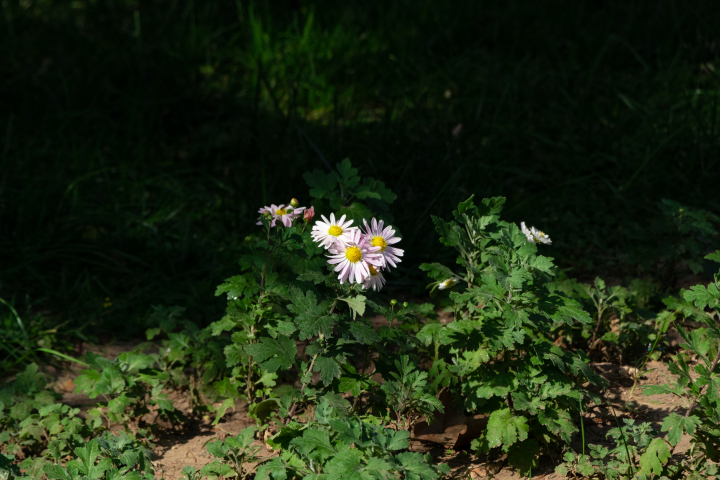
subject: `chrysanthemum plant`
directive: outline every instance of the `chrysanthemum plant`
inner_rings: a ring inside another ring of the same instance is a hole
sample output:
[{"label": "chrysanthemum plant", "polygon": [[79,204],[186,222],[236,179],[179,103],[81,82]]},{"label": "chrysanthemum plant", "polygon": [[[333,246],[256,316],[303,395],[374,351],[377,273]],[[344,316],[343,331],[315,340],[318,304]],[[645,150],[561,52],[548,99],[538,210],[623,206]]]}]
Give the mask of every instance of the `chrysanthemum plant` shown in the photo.
[{"label": "chrysanthemum plant", "polygon": [[[262,239],[250,240],[250,252],[240,259],[242,274],[231,278],[218,287],[217,294],[226,294],[228,298],[227,316],[212,325],[213,333],[231,332],[232,342],[225,350],[228,365],[233,368],[232,375],[214,384],[217,391],[228,398],[218,410],[216,423],[239,397],[249,402],[249,413],[262,427],[273,421],[280,430],[275,440],[268,440],[294,459],[286,468],[303,472],[298,463],[315,457],[304,447],[294,451],[291,445],[300,445],[303,438],[326,436],[329,423],[353,420],[360,429],[392,421],[402,427],[417,417],[443,407],[426,390],[425,374],[418,374],[407,358],[396,367],[389,358],[390,369],[400,369],[396,380],[383,389],[371,379],[378,356],[387,353],[389,342],[396,351],[398,336],[377,331],[363,317],[368,301],[375,310],[384,308],[366,297],[384,286],[386,274],[400,263],[404,251],[396,247],[400,240],[393,227],[371,216],[369,207],[384,212],[395,197],[382,183],[373,179],[361,180],[348,160],[337,165],[337,171],[328,174],[318,171],[306,176],[313,197],[333,209],[315,219],[315,206],[304,208],[294,199],[290,203],[260,208],[258,224],[262,231]],[[416,315],[427,309],[404,305],[399,309],[392,308],[389,320]],[[388,471],[401,471],[413,462],[427,464],[419,454],[412,454],[399,463],[387,463]],[[380,464],[380,459],[353,451],[353,462]],[[333,416],[318,416],[321,405],[332,406]],[[403,395],[402,407],[388,406],[387,402]],[[335,445],[327,448],[341,453],[351,447]],[[324,468],[316,463],[318,456],[308,468],[312,471]],[[437,478],[435,471],[428,465],[427,478]],[[352,405],[341,397],[349,392],[354,398]],[[357,215],[363,211],[369,215],[358,220]],[[406,334],[405,344],[413,345]],[[387,413],[396,409],[394,418]],[[362,205],[358,200],[373,201]]]},{"label": "chrysanthemum plant", "polygon": [[429,375],[435,385],[450,388],[458,407],[472,413],[489,414],[487,429],[472,445],[481,453],[491,455],[508,453],[510,462],[527,474],[543,451],[552,452],[560,441],[569,442],[576,429],[574,423],[581,405],[590,399],[590,393],[583,389],[584,382],[600,380],[590,369],[584,353],[573,354],[554,345],[547,335],[552,326],[559,323],[590,322],[591,318],[576,301],[555,290],[552,283],[556,270],[551,258],[538,253],[538,248],[548,248],[549,238],[546,234],[502,221],[498,218],[505,200],[499,197],[486,199],[476,206],[472,197],[459,205],[450,221],[432,217],[442,244],[458,250],[458,270],[436,263],[420,266],[433,278],[432,289],[451,290],[449,294],[454,321],[447,324],[427,324],[417,335],[428,346],[434,345],[434,363]]}]

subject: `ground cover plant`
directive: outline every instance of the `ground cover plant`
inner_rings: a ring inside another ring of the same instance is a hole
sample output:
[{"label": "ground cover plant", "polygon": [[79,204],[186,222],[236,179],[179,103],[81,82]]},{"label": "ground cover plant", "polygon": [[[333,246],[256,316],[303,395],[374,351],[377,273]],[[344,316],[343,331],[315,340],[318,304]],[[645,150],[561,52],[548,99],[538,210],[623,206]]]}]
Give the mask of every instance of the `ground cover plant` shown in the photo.
[{"label": "ground cover plant", "polygon": [[[10,0],[2,2],[0,112],[0,477],[57,478],[416,478],[554,475],[601,478],[713,478],[718,460],[717,271],[720,208],[717,184],[719,9],[714,2],[477,2],[458,4],[428,0],[368,6],[367,2],[202,2],[178,1],[122,2]],[[180,468],[166,471],[168,457],[184,447]]]}]

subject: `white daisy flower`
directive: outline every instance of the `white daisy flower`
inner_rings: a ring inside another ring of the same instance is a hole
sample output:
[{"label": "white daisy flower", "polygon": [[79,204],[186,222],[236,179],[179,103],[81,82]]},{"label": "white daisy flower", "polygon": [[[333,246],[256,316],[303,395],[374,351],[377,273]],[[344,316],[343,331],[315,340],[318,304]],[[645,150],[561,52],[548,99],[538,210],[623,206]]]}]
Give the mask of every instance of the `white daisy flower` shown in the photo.
[{"label": "white daisy flower", "polygon": [[[284,226],[289,227],[291,226],[294,219],[302,216],[305,209],[305,207],[301,207],[293,208],[292,206],[278,205],[272,204],[271,206],[260,208],[258,212],[262,215],[269,213],[272,217],[271,225],[273,228],[276,224],[276,221],[280,220]],[[262,225],[262,222],[258,221],[256,225]]]},{"label": "white daisy flower", "polygon": [[553,244],[549,236],[543,232],[539,230],[534,227],[526,228],[525,222],[521,222],[521,231],[526,237],[529,242],[534,243]]},{"label": "white daisy flower", "polygon": [[346,215],[343,215],[340,219],[336,221],[334,213],[331,213],[329,221],[325,216],[321,216],[322,220],[318,220],[313,227],[311,232],[311,236],[314,241],[320,243],[324,248],[328,249],[332,248],[336,241],[340,241],[342,243],[346,243],[350,240],[352,232],[357,231],[357,227],[351,227],[353,220],[345,221]]},{"label": "white daisy flower", "polygon": [[342,284],[347,280],[351,283],[355,283],[362,284],[365,279],[371,275],[370,266],[377,268],[383,266],[382,256],[379,252],[379,247],[375,247],[369,244],[368,239],[357,229],[353,229],[348,235],[348,240],[345,242],[338,240],[334,244],[329,250],[328,263],[335,266],[334,271],[339,273],[338,278]]},{"label": "white daisy flower", "polygon": [[450,289],[460,282],[460,279],[457,277],[451,277],[438,284],[438,289],[441,290]]},{"label": "white daisy flower", "polygon": [[367,221],[363,220],[366,230],[365,232],[371,244],[376,247],[380,247],[380,253],[382,254],[383,266],[389,269],[388,264],[397,267],[397,263],[402,262],[399,257],[403,256],[404,250],[390,246],[399,242],[402,239],[394,236],[395,230],[389,225],[384,228],[384,223],[381,219],[378,223],[374,217],[369,226]]},{"label": "white daisy flower", "polygon": [[370,274],[368,277],[366,277],[363,283],[363,288],[368,289],[372,288],[373,290],[378,291],[382,289],[386,281],[383,276],[380,267],[376,268],[371,264],[369,264],[368,267]]}]

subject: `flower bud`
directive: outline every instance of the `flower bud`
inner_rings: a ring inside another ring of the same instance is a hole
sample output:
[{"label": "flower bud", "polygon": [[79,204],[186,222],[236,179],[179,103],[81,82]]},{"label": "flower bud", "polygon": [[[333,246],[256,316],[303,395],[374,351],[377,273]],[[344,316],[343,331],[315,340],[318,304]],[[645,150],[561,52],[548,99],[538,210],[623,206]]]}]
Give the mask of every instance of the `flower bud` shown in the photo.
[{"label": "flower bud", "polygon": [[265,211],[263,214],[264,217],[268,219],[272,218],[272,214],[268,211]]},{"label": "flower bud", "polygon": [[245,237],[245,241],[247,242],[251,242],[253,241],[253,237],[249,235]]},{"label": "flower bud", "polygon": [[305,210],[304,213],[303,217],[305,222],[309,222],[314,218],[315,214],[314,207],[311,206],[311,207]]},{"label": "flower bud", "polygon": [[397,305],[397,303],[398,303],[396,299],[393,299],[390,301],[390,305],[393,306]]},{"label": "flower bud", "polygon": [[409,307],[409,303],[407,302],[403,302],[403,308],[407,308]]},{"label": "flower bud", "polygon": [[300,205],[298,200],[296,198],[292,198],[290,202],[290,206],[296,208]]}]

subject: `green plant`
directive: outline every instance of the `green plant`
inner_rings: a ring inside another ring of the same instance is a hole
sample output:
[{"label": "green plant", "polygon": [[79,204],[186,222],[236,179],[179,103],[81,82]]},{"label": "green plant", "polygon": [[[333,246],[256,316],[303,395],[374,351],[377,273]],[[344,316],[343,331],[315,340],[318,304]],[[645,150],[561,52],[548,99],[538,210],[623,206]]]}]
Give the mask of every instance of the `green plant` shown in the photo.
[{"label": "green plant", "polygon": [[[90,368],[81,371],[75,380],[76,391],[85,393],[92,398],[100,396],[104,399],[98,406],[88,411],[88,418],[92,419],[98,427],[103,419],[107,422],[107,426],[120,423],[127,430],[132,423],[142,424],[142,418],[154,408],[155,415],[167,418],[178,418],[179,413],[166,393],[162,392],[169,378],[169,374],[154,369],[155,359],[149,355],[133,352],[122,352],[113,362],[88,351],[85,358]],[[153,424],[148,425],[151,429]]]},{"label": "green plant", "polygon": [[409,431],[419,418],[424,415],[431,421],[435,411],[444,412],[442,405],[435,395],[430,393],[427,386],[428,372],[418,371],[415,365],[410,364],[408,355],[402,355],[399,360],[394,361],[395,370],[391,370],[388,375],[383,376],[387,379],[380,387],[384,395],[383,404],[394,412],[396,424]]},{"label": "green plant", "polygon": [[636,425],[634,419],[623,419],[625,425],[610,430],[606,435],[615,443],[615,448],[609,449],[605,446],[589,444],[590,454],[577,454],[571,451],[564,454],[563,458],[564,462],[556,467],[555,472],[564,476],[571,475],[575,478],[593,478],[615,480],[624,477],[642,480],[660,476],[665,471],[663,467],[667,462],[670,456],[670,452],[665,442],[657,436],[648,422]]},{"label": "green plant", "polygon": [[[190,406],[194,412],[210,410],[207,404],[217,402],[218,392],[211,386],[214,382],[224,377],[227,372],[224,349],[231,342],[225,337],[214,335],[211,328],[201,328],[183,318],[185,309],[179,306],[167,307],[159,305],[152,307],[152,311],[148,318],[148,323],[159,325],[145,331],[148,341],[157,340],[162,333],[166,338],[162,339],[159,353],[150,355],[156,360],[158,369],[168,375],[168,379],[165,383],[166,388],[177,390],[186,390],[189,396]],[[184,327],[181,331],[175,332],[178,326]]]},{"label": "green plant", "polygon": [[553,345],[548,336],[549,329],[558,324],[590,323],[591,319],[579,303],[555,289],[552,280],[556,270],[551,258],[538,254],[538,247],[525,236],[517,226],[500,220],[499,215],[505,200],[501,198],[485,199],[477,206],[471,198],[459,205],[450,222],[433,217],[442,244],[457,249],[461,274],[439,263],[421,265],[435,281],[430,287],[448,288],[447,279],[457,278],[462,287],[450,293],[451,305],[447,308],[454,314],[454,321],[446,325],[429,323],[421,331],[425,344],[437,343],[438,357],[430,373],[436,383],[450,387],[465,410],[489,414],[488,426],[481,437],[473,442],[473,447],[483,453],[503,452],[509,454],[509,461],[526,474],[538,464],[536,458],[542,449],[554,449],[561,442],[568,442],[576,430],[573,419],[578,415],[578,404],[594,397],[581,386],[586,381],[600,381],[587,365],[588,359],[580,352],[572,353]]},{"label": "green plant", "polygon": [[408,446],[409,431],[403,430],[393,430],[350,414],[348,402],[337,396],[325,396],[316,407],[313,421],[303,424],[293,422],[284,426],[268,443],[282,450],[282,454],[258,469],[256,480],[265,480],[283,478],[353,478],[374,479],[399,478],[432,480],[449,471],[446,465],[433,466],[430,457],[413,452],[403,452]]},{"label": "green plant", "polygon": [[80,409],[56,402],[59,397],[53,390],[46,388],[46,376],[38,371],[37,365],[31,363],[16,377],[15,381],[0,390],[0,445],[6,453],[16,454],[23,448],[34,454],[44,453],[51,459],[60,460],[74,448],[83,444],[84,440],[91,432],[91,422],[84,421],[79,415]]},{"label": "green plant", "polygon": [[[715,274],[714,281],[707,286],[697,285],[683,292],[684,299],[700,309],[712,309],[712,313],[702,316],[704,326],[688,332],[681,327],[676,328],[684,341],[681,347],[697,356],[698,363],[693,369],[697,377],[691,376],[690,367],[683,355],[677,355],[669,366],[670,372],[678,376],[675,384],[648,386],[643,389],[643,395],[668,394],[676,396],[686,403],[686,412],[684,416],[674,412],[663,421],[662,430],[668,432],[667,439],[672,447],[677,446],[684,432],[691,435],[693,447],[678,465],[673,465],[672,469],[676,471],[684,470],[701,474],[707,469],[714,469],[706,475],[714,475],[718,471],[707,461],[720,462],[720,431],[718,427],[720,420],[720,397],[718,393],[720,386],[719,374],[720,346],[720,272]],[[720,250],[704,258],[720,263]]]},{"label": "green plant", "polygon": [[212,462],[202,467],[200,471],[201,475],[211,478],[236,476],[239,479],[245,479],[253,472],[243,465],[246,463],[254,463],[258,461],[257,454],[261,447],[253,445],[256,429],[253,427],[247,427],[235,437],[228,437],[224,441],[220,440],[212,442],[207,445],[207,451],[215,458]]}]

